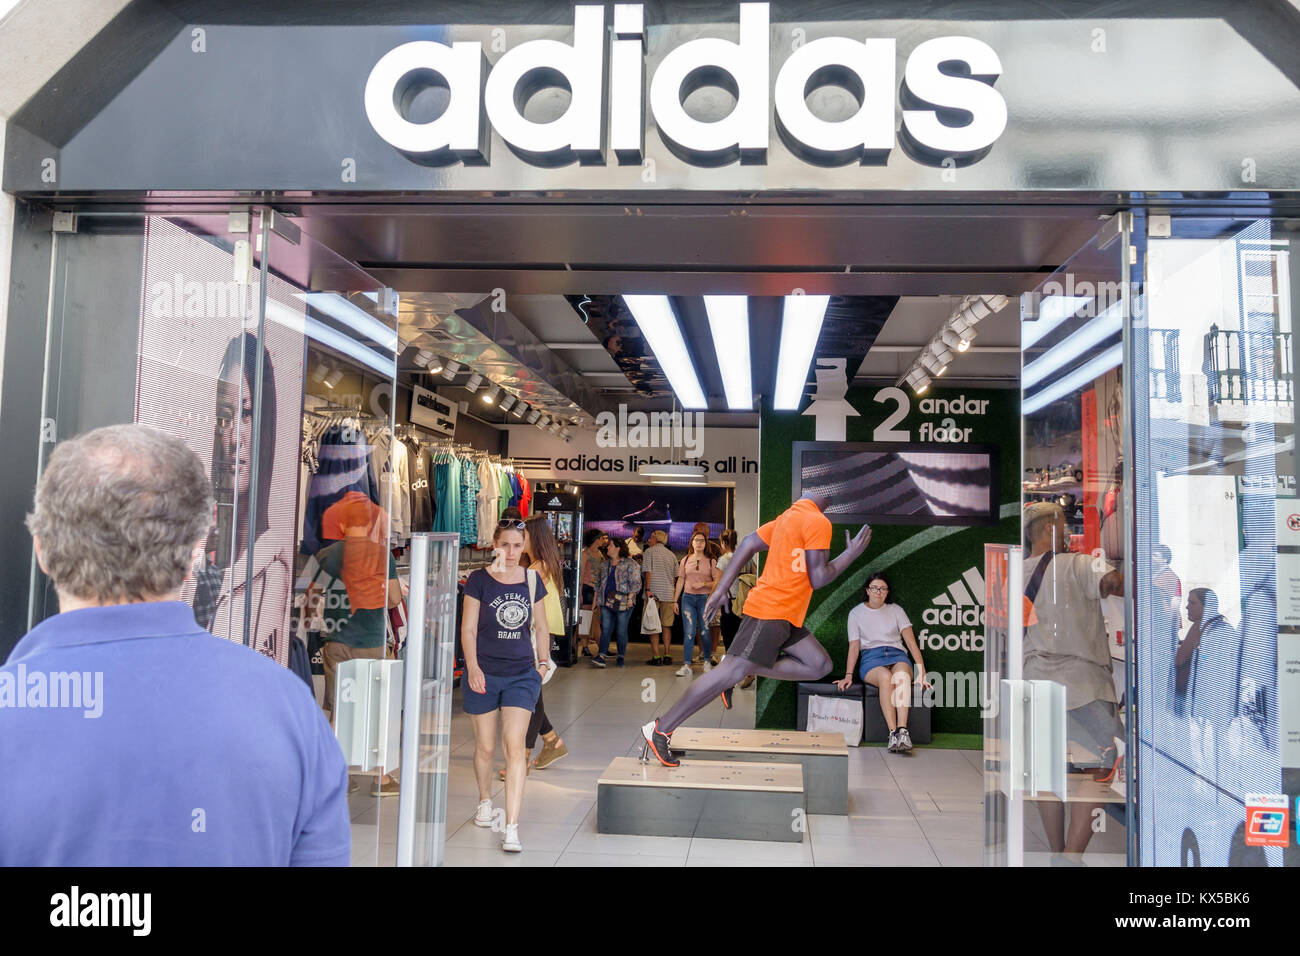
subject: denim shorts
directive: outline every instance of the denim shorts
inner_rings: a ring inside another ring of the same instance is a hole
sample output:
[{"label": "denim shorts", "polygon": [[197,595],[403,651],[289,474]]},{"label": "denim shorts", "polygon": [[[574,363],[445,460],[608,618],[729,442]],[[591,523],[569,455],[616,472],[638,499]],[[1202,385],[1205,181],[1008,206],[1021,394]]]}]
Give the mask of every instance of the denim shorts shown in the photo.
[{"label": "denim shorts", "polygon": [[873,668],[881,666],[892,669],[893,665],[899,663],[911,663],[907,652],[899,648],[887,646],[872,647],[862,654],[859,661],[860,675],[864,681],[868,672]]},{"label": "denim shorts", "polygon": [[505,707],[517,707],[531,712],[535,709],[541,689],[541,676],[535,667],[520,675],[504,676],[485,674],[485,692],[481,694],[475,692],[470,688],[467,675],[462,682],[464,712],[473,715],[483,715]]}]

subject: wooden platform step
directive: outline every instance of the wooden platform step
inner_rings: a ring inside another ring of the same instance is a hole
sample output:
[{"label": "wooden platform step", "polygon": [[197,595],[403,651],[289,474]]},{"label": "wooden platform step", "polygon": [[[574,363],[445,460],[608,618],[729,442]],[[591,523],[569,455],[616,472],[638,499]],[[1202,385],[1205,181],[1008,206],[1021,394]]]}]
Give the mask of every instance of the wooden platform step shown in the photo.
[{"label": "wooden platform step", "polygon": [[643,764],[638,758],[616,757],[598,779],[598,833],[797,842],[803,841],[805,808],[802,767],[796,763],[763,764],[751,761],[737,762],[683,760],[678,768],[667,768],[656,762]]},{"label": "wooden platform step", "polygon": [[847,815],[847,790],[848,748],[842,735],[812,732],[680,727],[673,733],[671,745],[674,751],[696,761],[713,760],[735,763],[752,762],[798,765],[802,768],[808,813]]}]

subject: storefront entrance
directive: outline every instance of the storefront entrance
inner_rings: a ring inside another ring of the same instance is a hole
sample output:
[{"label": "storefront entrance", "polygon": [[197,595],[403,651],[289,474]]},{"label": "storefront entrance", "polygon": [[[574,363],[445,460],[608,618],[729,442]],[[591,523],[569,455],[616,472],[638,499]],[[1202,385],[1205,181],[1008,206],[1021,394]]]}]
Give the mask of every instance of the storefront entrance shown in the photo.
[{"label": "storefront entrance", "polygon": [[[318,657],[329,628],[326,512],[349,491],[372,510],[373,547],[394,546],[412,620],[387,626],[389,653],[418,641],[417,681],[377,670],[373,713],[423,713],[422,733],[401,742],[391,725],[383,757],[355,760],[355,862],[432,862],[441,859],[453,766],[454,572],[482,563],[484,552],[438,540],[439,532],[465,532],[418,516],[396,496],[394,440],[407,456],[489,456],[524,475],[542,462],[509,434],[535,409],[552,419],[539,439],[557,449],[539,475],[561,494],[570,475],[554,470],[575,430],[593,429],[595,413],[552,392],[557,355],[521,362],[508,338],[511,296],[585,300],[656,290],[685,299],[722,292],[761,302],[799,288],[852,304],[940,295],[1007,296],[1019,326],[1015,366],[979,378],[951,354],[937,372],[918,352],[880,344],[896,369],[857,376],[862,398],[894,388],[910,411],[886,423],[889,401],[860,406],[874,440],[959,441],[979,388],[1018,388],[1021,443],[997,448],[1020,493],[992,502],[1023,535],[1022,506],[1055,502],[1064,518],[1057,568],[1033,581],[1045,547],[1041,535],[989,555],[978,603],[1002,614],[985,632],[977,709],[984,718],[984,861],[995,864],[1281,865],[1291,852],[1250,830],[1264,795],[1293,793],[1287,737],[1291,704],[1279,664],[1288,651],[1288,499],[1293,500],[1290,303],[1296,284],[1291,232],[1278,220],[1112,213],[1099,223],[1092,208],[1040,207],[1027,216],[992,206],[909,215],[896,208],[754,207],[743,222],[729,208],[480,210],[524,259],[481,267],[407,244],[464,231],[464,209],[309,206],[288,217],[267,207],[127,214],[79,206],[74,225],[30,207],[32,234],[44,225],[52,263],[47,340],[11,344],[5,403],[23,377],[40,383],[42,454],[60,437],[117,421],[144,421],[185,436],[211,468],[218,505],[208,546],[185,595],[210,630],[290,665],[296,637]],[[512,403],[493,426],[444,399],[422,426],[409,415],[415,385],[435,396],[476,376]],[[693,218],[700,249],[755,249],[686,268],[664,244],[683,215]],[[28,627],[56,610],[36,570],[29,586],[11,586],[7,599]],[[796,492],[789,470],[754,501],[734,501],[730,512],[767,518]],[[402,747],[431,773],[417,773],[405,845],[397,836]],[[816,253],[771,252],[765,237],[826,224]],[[905,269],[855,271],[852,260],[877,260],[883,240],[856,238],[888,231]],[[779,689],[759,687],[754,720],[772,727],[783,720]],[[753,416],[764,431],[800,424],[764,399]],[[567,238],[552,250],[558,272],[526,248],[547,238],[542,223]],[[1087,634],[1043,631],[1056,612],[1092,621]],[[597,232],[609,253],[573,268]],[[11,357],[25,348],[44,357],[15,376]],[[810,265],[786,275],[763,268],[776,256]],[[397,256],[387,261],[361,251],[383,235]],[[1032,591],[1035,612],[1023,619],[1005,612]],[[766,476],[775,450],[765,437],[758,463]],[[350,713],[340,740],[366,732]],[[579,618],[576,546],[571,625]],[[817,620],[834,629],[837,611],[828,603]],[[582,511],[575,512],[567,539],[581,538]],[[934,243],[935,222],[956,226]],[[636,262],[611,260],[636,247]],[[947,580],[916,584],[943,592]]]}]

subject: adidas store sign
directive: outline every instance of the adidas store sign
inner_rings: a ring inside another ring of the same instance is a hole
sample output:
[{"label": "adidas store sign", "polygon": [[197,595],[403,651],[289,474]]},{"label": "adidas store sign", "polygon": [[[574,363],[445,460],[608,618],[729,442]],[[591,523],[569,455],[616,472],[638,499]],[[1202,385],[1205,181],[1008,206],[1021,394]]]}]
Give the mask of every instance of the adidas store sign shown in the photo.
[{"label": "adidas store sign", "polygon": [[[978,568],[972,567],[964,571],[960,579],[950,584],[946,592],[933,598],[930,606],[923,612],[922,619],[927,626],[918,632],[918,643],[923,650],[936,650],[982,652],[985,645],[983,629],[985,618],[984,607],[985,583]],[[950,629],[932,631],[930,627]]]}]

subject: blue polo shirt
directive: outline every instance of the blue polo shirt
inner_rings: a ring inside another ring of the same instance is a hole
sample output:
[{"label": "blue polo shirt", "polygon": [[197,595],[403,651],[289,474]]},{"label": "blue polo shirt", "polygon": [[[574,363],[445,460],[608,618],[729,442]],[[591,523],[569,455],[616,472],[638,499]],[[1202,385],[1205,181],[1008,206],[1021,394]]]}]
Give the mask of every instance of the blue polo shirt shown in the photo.
[{"label": "blue polo shirt", "polygon": [[199,629],[192,609],[183,602],[162,602],[76,610],[51,617],[24,636],[0,671],[0,866],[349,865],[348,769],[328,721],[296,675],[252,650]]}]

